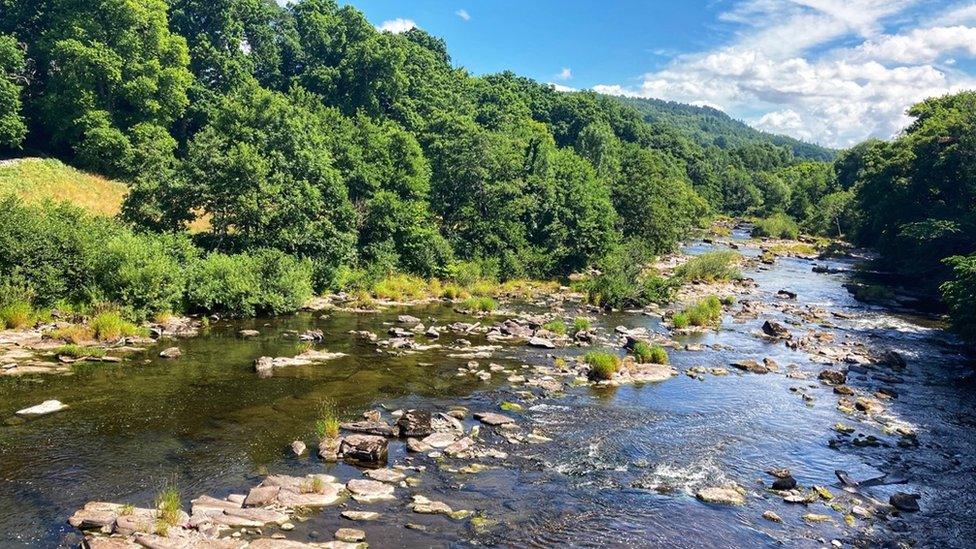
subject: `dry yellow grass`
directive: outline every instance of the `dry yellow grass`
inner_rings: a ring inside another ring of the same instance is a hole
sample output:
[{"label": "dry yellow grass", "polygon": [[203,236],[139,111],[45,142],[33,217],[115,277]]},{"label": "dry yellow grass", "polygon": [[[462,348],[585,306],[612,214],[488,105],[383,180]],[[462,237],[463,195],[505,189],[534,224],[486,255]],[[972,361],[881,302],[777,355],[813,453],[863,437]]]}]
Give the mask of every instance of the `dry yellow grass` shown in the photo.
[{"label": "dry yellow grass", "polygon": [[28,203],[38,203],[48,199],[57,202],[66,201],[72,203],[96,215],[113,216],[119,213],[127,188],[123,183],[80,171],[53,159],[25,158],[0,162],[0,196],[12,193]]}]

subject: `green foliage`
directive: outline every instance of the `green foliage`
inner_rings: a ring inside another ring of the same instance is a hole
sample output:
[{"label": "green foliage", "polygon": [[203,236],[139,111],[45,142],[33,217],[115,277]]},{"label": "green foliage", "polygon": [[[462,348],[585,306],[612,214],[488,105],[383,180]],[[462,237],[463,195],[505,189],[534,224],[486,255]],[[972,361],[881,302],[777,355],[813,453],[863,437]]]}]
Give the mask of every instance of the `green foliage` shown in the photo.
[{"label": "green foliage", "polygon": [[339,436],[340,430],[340,421],[335,403],[332,399],[328,399],[322,402],[320,410],[319,417],[316,421],[315,426],[316,432],[320,440],[334,440]]},{"label": "green foliage", "polygon": [[591,326],[590,320],[584,317],[576,317],[573,322],[573,332],[575,333],[583,331],[588,331]]},{"label": "green foliage", "polygon": [[34,315],[33,309],[30,303],[25,301],[14,301],[0,305],[0,326],[9,329],[16,329],[26,327],[30,324]]},{"label": "green foliage", "polygon": [[735,251],[719,251],[705,253],[691,258],[676,269],[674,275],[676,279],[690,282],[699,281],[710,282],[741,279],[741,273],[737,266],[741,256]]},{"label": "green foliage", "polygon": [[96,340],[103,341],[116,341],[124,337],[128,337],[140,335],[147,335],[144,331],[140,329],[134,324],[124,319],[118,311],[111,310],[99,313],[89,320],[88,326]]},{"label": "green foliage", "polygon": [[106,352],[104,348],[98,347],[80,346],[76,344],[67,344],[54,349],[53,352],[56,356],[65,356],[73,358],[100,357],[105,356]]},{"label": "green foliage", "polygon": [[493,298],[485,296],[479,297],[472,297],[465,300],[460,304],[460,309],[475,312],[492,312],[498,308],[498,302]]},{"label": "green foliage", "polygon": [[236,315],[251,316],[259,313],[276,314],[298,310],[312,295],[312,268],[308,261],[299,260],[276,250],[264,249],[253,252],[230,255],[211,253],[193,265],[187,274],[186,301],[189,309],[212,312],[220,312]]},{"label": "green foliage", "polygon": [[[683,328],[689,325],[699,327],[704,327],[716,324],[721,318],[723,309],[721,300],[716,296],[710,296],[686,308],[682,312],[675,315],[672,319],[675,328]],[[675,319],[680,315],[680,321]]]},{"label": "green foliage", "polygon": [[565,335],[567,332],[567,327],[565,322],[557,319],[546,323],[542,326],[542,328],[558,335]]},{"label": "green foliage", "polygon": [[769,217],[755,221],[751,236],[758,237],[764,237],[784,239],[796,239],[799,235],[799,227],[797,223],[787,215],[782,213],[778,213]]},{"label": "green foliage", "polygon": [[606,308],[642,307],[650,303],[666,301],[676,288],[676,281],[664,279],[658,276],[644,274],[644,267],[651,256],[641,243],[630,240],[618,246],[599,263],[600,273],[586,282],[584,286],[591,303]]},{"label": "green foliage", "polygon": [[952,269],[953,276],[950,280],[942,284],[941,291],[943,299],[949,307],[950,316],[954,330],[964,339],[972,344],[976,344],[976,254],[968,256],[957,256],[949,258],[945,261]]},{"label": "green foliage", "polygon": [[22,115],[22,109],[20,77],[25,68],[25,61],[24,52],[13,36],[0,34],[0,151],[4,148],[18,148],[28,131]]},{"label": "green foliage", "polygon": [[154,501],[154,506],[157,512],[157,521],[162,523],[166,526],[176,526],[180,521],[182,511],[180,494],[177,488],[171,484],[166,486],[156,494]]},{"label": "green foliage", "polygon": [[659,345],[651,345],[643,341],[637,341],[633,347],[633,353],[638,363],[645,364],[668,364],[669,360],[667,352]]},{"label": "green foliage", "polygon": [[674,314],[672,318],[672,322],[673,326],[677,329],[684,329],[690,326],[690,320],[688,314],[683,312],[679,312]]},{"label": "green foliage", "polygon": [[610,380],[620,365],[620,358],[615,354],[607,352],[591,351],[584,356],[584,360],[590,368],[589,373],[590,379],[597,380]]}]

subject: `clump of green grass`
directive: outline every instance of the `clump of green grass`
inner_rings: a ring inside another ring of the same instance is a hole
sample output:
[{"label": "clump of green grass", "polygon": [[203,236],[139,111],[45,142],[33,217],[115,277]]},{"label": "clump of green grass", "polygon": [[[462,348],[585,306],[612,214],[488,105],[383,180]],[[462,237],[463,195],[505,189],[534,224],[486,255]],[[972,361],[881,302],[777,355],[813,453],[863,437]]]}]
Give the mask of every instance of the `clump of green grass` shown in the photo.
[{"label": "clump of green grass", "polygon": [[322,404],[319,418],[315,423],[316,432],[320,440],[335,439],[339,436],[340,430],[340,422],[335,403],[330,399],[326,399]]},{"label": "clump of green grass", "polygon": [[757,237],[765,237],[787,239],[796,239],[799,235],[799,226],[792,218],[783,213],[777,213],[769,217],[756,221],[752,232],[752,236]]},{"label": "clump of green grass", "polygon": [[125,516],[129,516],[133,514],[135,508],[133,504],[128,503],[123,505],[120,511],[120,515]]},{"label": "clump of green grass", "polygon": [[584,317],[576,317],[573,322],[573,328],[574,332],[584,332],[589,330],[591,326],[590,320]]},{"label": "clump of green grass", "polygon": [[124,319],[118,311],[105,311],[94,316],[89,322],[89,326],[95,338],[101,341],[110,341],[117,340],[123,337],[129,337],[139,335],[143,333],[136,325]]},{"label": "clump of green grass", "polygon": [[721,304],[724,306],[730,307],[736,304],[736,300],[735,296],[729,295],[722,298],[721,299]]},{"label": "clump of green grass", "polygon": [[32,321],[34,313],[32,306],[27,301],[14,301],[0,307],[0,326],[4,329],[17,329],[28,326]]},{"label": "clump of green grass", "polygon": [[567,332],[567,327],[565,323],[561,320],[557,319],[546,323],[541,327],[544,329],[554,333],[558,335],[565,335]]},{"label": "clump of green grass", "polygon": [[678,312],[673,315],[672,320],[673,325],[677,329],[682,329],[687,328],[690,324],[689,320],[688,315],[683,312]]},{"label": "clump of green grass", "polygon": [[477,312],[491,312],[498,308],[498,302],[493,298],[485,296],[480,297],[472,297],[465,300],[461,303],[461,308],[467,310]]},{"label": "clump of green grass", "polygon": [[310,479],[307,479],[302,481],[299,486],[299,491],[304,494],[314,493],[318,494],[323,492],[325,488],[325,483],[320,477],[315,476]]},{"label": "clump of green grass", "polygon": [[177,488],[173,484],[168,484],[157,494],[154,501],[154,505],[157,510],[157,526],[161,523],[167,527],[178,525],[182,509],[181,508],[180,494]]},{"label": "clump of green grass", "polygon": [[51,339],[61,340],[77,345],[93,339],[94,335],[91,329],[87,326],[80,324],[75,324],[53,330],[47,334]]},{"label": "clump of green grass", "polygon": [[722,312],[722,305],[720,300],[715,296],[710,296],[687,308],[682,312],[686,315],[690,325],[701,327],[715,324],[721,318]]},{"label": "clump of green grass", "polygon": [[675,270],[675,277],[681,280],[689,282],[696,281],[711,282],[731,280],[736,280],[742,277],[740,270],[736,266],[741,256],[735,251],[719,251],[706,253],[693,257]]},{"label": "clump of green grass", "polygon": [[67,344],[54,349],[54,354],[57,356],[65,356],[73,358],[95,357],[97,358],[104,357],[106,353],[105,349],[98,347],[81,346],[76,344]]},{"label": "clump of green grass", "polygon": [[637,362],[643,364],[667,364],[669,360],[667,352],[661,346],[657,345],[653,346],[643,341],[639,341],[635,343],[633,350]]},{"label": "clump of green grass", "polygon": [[423,299],[428,296],[429,289],[427,281],[421,278],[415,276],[403,274],[394,274],[380,280],[373,285],[372,292],[374,296],[380,299],[384,299],[396,301],[406,301]]},{"label": "clump of green grass", "polygon": [[612,353],[597,351],[592,351],[585,354],[584,360],[590,367],[589,378],[596,380],[610,380],[621,364],[618,356]]},{"label": "clump of green grass", "polygon": [[455,283],[448,283],[443,285],[440,297],[453,300],[465,297],[470,297],[462,287]]}]

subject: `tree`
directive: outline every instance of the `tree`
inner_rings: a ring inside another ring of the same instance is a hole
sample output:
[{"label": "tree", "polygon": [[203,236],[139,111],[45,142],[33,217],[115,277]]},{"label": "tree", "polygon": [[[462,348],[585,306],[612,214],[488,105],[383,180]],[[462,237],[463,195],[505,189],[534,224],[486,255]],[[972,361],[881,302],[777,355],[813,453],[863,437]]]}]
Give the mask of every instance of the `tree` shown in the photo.
[{"label": "tree", "polygon": [[22,114],[21,92],[22,88],[20,75],[25,69],[25,63],[24,52],[13,36],[0,34],[0,148],[8,147],[13,148],[19,147],[26,134],[27,130]]}]

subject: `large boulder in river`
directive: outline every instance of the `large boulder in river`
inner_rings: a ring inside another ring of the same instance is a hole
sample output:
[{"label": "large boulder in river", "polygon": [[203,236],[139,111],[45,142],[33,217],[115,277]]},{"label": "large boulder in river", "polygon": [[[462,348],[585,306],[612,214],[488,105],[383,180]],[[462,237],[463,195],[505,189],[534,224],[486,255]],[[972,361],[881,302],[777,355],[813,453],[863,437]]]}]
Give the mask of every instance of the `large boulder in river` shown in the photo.
[{"label": "large boulder in river", "polygon": [[433,429],[431,421],[432,417],[430,411],[418,410],[408,410],[398,419],[396,424],[399,429],[401,437],[425,437],[433,433]]},{"label": "large boulder in river", "polygon": [[783,325],[774,321],[766,320],[762,326],[762,330],[765,335],[780,339],[787,339],[791,338],[791,332]]},{"label": "large boulder in river", "polygon": [[918,502],[920,495],[901,492],[896,492],[890,496],[889,503],[894,507],[900,511],[907,512],[918,512],[920,509]]},{"label": "large boulder in river", "polygon": [[356,434],[345,437],[342,441],[340,451],[345,461],[355,464],[368,465],[381,465],[386,463],[388,456],[388,443],[387,439],[381,436]]},{"label": "large boulder in river", "polygon": [[887,350],[878,358],[877,363],[898,369],[903,369],[908,365],[901,354],[896,351],[891,350]]},{"label": "large boulder in river", "polygon": [[824,370],[819,373],[818,378],[819,379],[830,385],[834,385],[838,386],[846,383],[846,373],[838,370],[831,370]]}]

